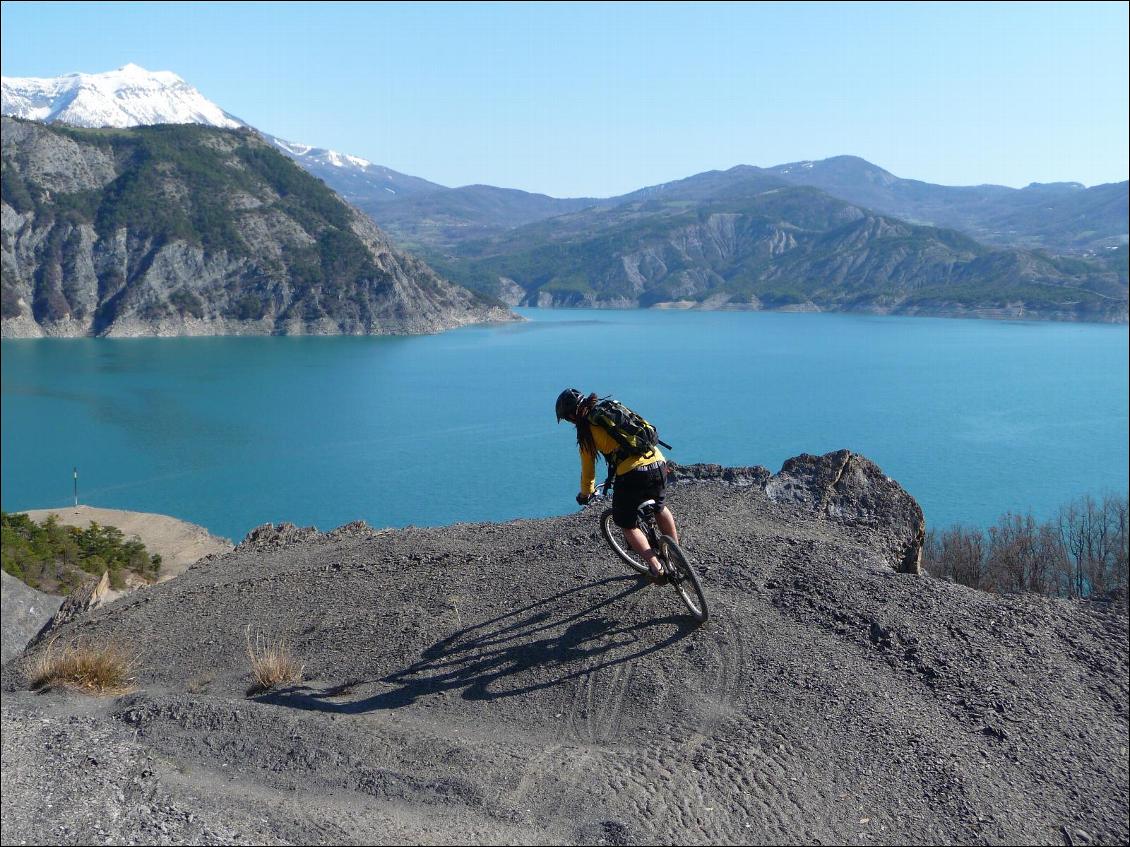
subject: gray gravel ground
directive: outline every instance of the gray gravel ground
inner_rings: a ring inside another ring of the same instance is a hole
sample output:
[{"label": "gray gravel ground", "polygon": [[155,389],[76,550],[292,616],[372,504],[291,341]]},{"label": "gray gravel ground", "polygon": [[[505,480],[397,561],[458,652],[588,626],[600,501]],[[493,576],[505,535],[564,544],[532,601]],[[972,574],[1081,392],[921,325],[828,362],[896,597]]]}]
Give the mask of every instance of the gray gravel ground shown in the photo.
[{"label": "gray gravel ground", "polygon": [[[844,525],[819,510],[772,502],[761,485],[739,488],[708,481],[672,487],[670,500],[711,602],[711,622],[696,628],[672,591],[634,578],[602,544],[594,506],[561,518],[377,532],[356,526],[321,535],[303,531],[261,532],[228,555],[205,560],[177,578],[98,610],[65,632],[138,645],[143,663],[137,692],[104,702],[65,692],[28,693],[20,659],[3,668],[3,842],[17,843],[536,843],[1115,844],[1128,842],[1127,617],[1112,604],[990,595],[934,579],[892,572],[890,528]],[[267,636],[285,638],[307,669],[303,684],[252,697],[243,636],[249,624]]]}]

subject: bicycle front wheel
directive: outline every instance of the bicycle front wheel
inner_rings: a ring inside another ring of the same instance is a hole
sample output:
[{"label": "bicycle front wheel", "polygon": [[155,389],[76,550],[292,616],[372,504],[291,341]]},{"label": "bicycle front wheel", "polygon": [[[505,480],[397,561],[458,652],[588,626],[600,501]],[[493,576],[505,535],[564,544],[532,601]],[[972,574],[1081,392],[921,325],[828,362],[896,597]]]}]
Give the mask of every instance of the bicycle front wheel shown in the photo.
[{"label": "bicycle front wheel", "polygon": [[705,597],[698,579],[683,550],[670,536],[662,535],[661,542],[665,553],[663,557],[669,580],[692,615],[700,623],[704,623],[708,617],[708,609]]},{"label": "bicycle front wheel", "polygon": [[607,543],[620,559],[638,574],[648,574],[650,570],[647,564],[630,546],[625,539],[622,530],[613,522],[613,510],[608,507],[600,516],[600,530]]}]

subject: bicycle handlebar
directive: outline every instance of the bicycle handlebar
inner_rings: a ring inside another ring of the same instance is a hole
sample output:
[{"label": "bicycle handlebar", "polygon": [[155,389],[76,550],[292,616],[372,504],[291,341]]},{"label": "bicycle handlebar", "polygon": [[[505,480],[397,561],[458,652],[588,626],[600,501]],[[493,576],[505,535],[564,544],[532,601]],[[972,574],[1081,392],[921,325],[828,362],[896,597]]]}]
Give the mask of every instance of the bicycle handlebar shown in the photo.
[{"label": "bicycle handlebar", "polygon": [[611,487],[611,483],[605,481],[596,485],[596,491],[582,504],[578,498],[578,504],[582,506],[588,505],[596,501],[607,499],[609,495],[608,491]]}]

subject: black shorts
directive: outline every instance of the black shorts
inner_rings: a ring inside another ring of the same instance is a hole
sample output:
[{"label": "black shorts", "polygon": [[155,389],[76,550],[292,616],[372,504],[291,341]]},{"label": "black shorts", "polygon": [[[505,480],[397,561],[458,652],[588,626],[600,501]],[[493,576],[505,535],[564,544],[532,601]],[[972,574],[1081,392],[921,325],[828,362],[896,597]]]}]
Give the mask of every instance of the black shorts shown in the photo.
[{"label": "black shorts", "polygon": [[613,492],[613,520],[620,528],[630,528],[636,526],[638,506],[647,499],[655,499],[658,508],[663,508],[665,501],[666,475],[666,464],[662,462],[657,467],[646,469],[640,468],[616,477]]}]

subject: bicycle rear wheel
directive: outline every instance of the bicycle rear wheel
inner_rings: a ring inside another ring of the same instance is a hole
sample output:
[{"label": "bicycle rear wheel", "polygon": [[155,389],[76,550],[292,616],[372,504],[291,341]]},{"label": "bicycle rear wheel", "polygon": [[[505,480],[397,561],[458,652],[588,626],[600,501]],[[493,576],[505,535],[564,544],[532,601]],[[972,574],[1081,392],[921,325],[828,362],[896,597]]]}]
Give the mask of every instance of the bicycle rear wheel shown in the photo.
[{"label": "bicycle rear wheel", "polygon": [[648,574],[650,570],[647,564],[629,545],[623,535],[622,530],[613,522],[613,510],[609,508],[602,512],[600,519],[600,530],[607,543],[620,559],[638,574]]},{"label": "bicycle rear wheel", "polygon": [[704,623],[708,617],[708,607],[700,583],[683,550],[670,536],[662,535],[661,540],[665,555],[663,556],[664,564],[670,582],[694,618],[700,623]]}]

